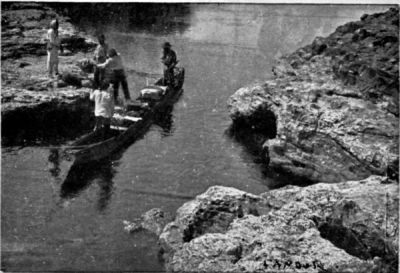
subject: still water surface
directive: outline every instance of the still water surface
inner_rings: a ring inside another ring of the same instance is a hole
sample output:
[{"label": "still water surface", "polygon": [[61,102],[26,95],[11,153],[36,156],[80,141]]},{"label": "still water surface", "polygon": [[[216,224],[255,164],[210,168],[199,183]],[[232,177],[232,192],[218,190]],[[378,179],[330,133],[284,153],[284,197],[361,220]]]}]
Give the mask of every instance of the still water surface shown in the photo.
[{"label": "still water surface", "polygon": [[68,184],[64,179],[62,165],[57,168],[52,161],[49,150],[40,147],[2,148],[2,212],[1,216],[2,240],[2,268],[11,271],[76,270],[124,270],[128,271],[163,270],[162,264],[157,257],[157,238],[144,232],[129,235],[123,231],[122,220],[132,220],[151,208],[157,207],[172,213],[185,202],[213,185],[231,186],[257,194],[276,186],[278,182],[263,174],[261,167],[244,146],[229,137],[226,133],[230,120],[226,107],[227,98],[240,87],[258,80],[264,80],[271,76],[271,69],[275,59],[311,42],[315,37],[329,34],[338,26],[348,21],[357,20],[362,14],[383,11],[389,8],[383,6],[281,5],[269,5],[193,4],[183,11],[170,10],[168,19],[154,20],[152,25],[126,27],[126,19],[115,15],[115,21],[100,22],[92,18],[83,20],[79,23],[88,33],[93,34],[100,30],[105,33],[109,44],[117,49],[124,58],[132,96],[137,95],[139,89],[163,71],[160,62],[162,43],[168,40],[176,51],[181,65],[187,69],[183,95],[170,114],[153,126],[143,138],[110,161],[86,170],[71,174]]}]

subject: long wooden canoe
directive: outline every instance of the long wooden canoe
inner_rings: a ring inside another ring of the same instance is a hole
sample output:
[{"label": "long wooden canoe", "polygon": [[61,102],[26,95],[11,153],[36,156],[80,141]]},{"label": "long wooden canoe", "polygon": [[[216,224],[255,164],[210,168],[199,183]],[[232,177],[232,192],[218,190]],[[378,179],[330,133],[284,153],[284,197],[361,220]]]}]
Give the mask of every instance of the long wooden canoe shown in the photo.
[{"label": "long wooden canoe", "polygon": [[[182,87],[184,79],[185,72],[183,68],[178,68],[180,69],[176,75],[173,84],[167,87],[165,92],[159,100],[152,101],[148,101],[148,106],[143,112],[140,117],[135,120],[135,118],[130,118],[132,122],[130,126],[126,128],[116,128],[119,126],[114,126],[108,134],[104,137],[104,132],[100,130],[92,132],[72,142],[69,146],[64,149],[65,154],[73,164],[86,164],[92,162],[101,160],[110,156],[124,147],[126,147],[142,136],[149,128],[152,124],[157,114],[161,113],[178,100],[183,91]],[[161,86],[163,82],[163,79],[159,79],[155,84]],[[134,101],[138,102],[143,101],[140,97]]]}]

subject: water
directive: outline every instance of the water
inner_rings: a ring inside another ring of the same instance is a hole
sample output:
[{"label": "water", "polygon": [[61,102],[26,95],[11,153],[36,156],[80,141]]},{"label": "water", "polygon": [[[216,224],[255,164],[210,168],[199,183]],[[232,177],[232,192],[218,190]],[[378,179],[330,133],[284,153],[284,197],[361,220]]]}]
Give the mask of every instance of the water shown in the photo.
[{"label": "water", "polygon": [[94,18],[82,18],[81,24],[88,32],[94,34],[100,27],[105,33],[110,46],[117,48],[124,58],[132,95],[136,95],[139,89],[162,72],[160,45],[167,40],[173,44],[181,64],[186,70],[186,78],[183,95],[170,114],[153,126],[143,138],[109,161],[83,171],[72,172],[66,181],[63,166],[56,166],[48,149],[38,147],[2,148],[2,268],[12,271],[99,270],[158,271],[164,269],[157,255],[157,237],[145,232],[128,234],[123,231],[122,220],[132,220],[151,208],[157,207],[172,213],[185,202],[213,185],[231,186],[257,194],[263,192],[276,185],[276,181],[263,174],[261,167],[244,146],[227,136],[226,131],[231,122],[226,108],[226,101],[237,89],[258,79],[263,80],[271,76],[271,67],[276,58],[311,42],[315,36],[328,35],[339,25],[352,20],[356,20],[364,13],[380,12],[389,8],[382,6],[263,5],[193,4],[179,11],[170,10],[169,18],[149,20],[153,24],[137,26],[127,23],[127,17],[111,16],[106,24]]}]

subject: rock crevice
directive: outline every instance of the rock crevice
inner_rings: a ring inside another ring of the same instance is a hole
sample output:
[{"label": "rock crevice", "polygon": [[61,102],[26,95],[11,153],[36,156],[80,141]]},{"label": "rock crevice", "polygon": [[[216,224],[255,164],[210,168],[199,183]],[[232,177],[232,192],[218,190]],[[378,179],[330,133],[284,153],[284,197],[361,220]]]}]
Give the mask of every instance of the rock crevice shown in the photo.
[{"label": "rock crevice", "polygon": [[[382,175],[393,169],[399,153],[398,142],[399,133],[398,116],[398,67],[399,60],[398,25],[391,23],[398,20],[399,10],[393,8],[385,13],[365,16],[361,21],[350,23],[338,28],[334,33],[325,38],[319,37],[310,45],[300,49],[282,59],[273,69],[275,78],[262,84],[257,84],[239,89],[228,101],[228,106],[234,127],[243,127],[243,123],[250,128],[263,124],[263,132],[270,130],[273,134],[265,135],[264,142],[258,145],[259,151],[264,151],[265,160],[272,169],[297,177],[303,177],[315,182],[323,181],[332,182],[354,179],[363,179],[373,174]],[[275,124],[270,120],[273,115]],[[248,131],[254,134],[261,133]]]},{"label": "rock crevice", "polygon": [[166,225],[160,236],[160,242],[168,271],[177,272],[341,272],[352,272],[395,273],[398,268],[398,210],[399,206],[398,185],[392,180],[398,180],[398,88],[398,23],[399,11],[397,7],[384,13],[363,16],[360,21],[350,23],[340,27],[331,35],[325,38],[319,37],[311,44],[283,58],[273,69],[275,78],[264,83],[241,88],[229,98],[228,106],[233,123],[232,136],[249,144],[252,154],[262,154],[270,167],[302,181],[323,182],[305,187],[287,186],[256,196],[231,188],[215,186],[179,208],[174,221]]},{"label": "rock crevice", "polygon": [[[379,176],[372,176],[364,180],[331,184],[318,184],[306,187],[288,186],[256,196],[231,188],[216,186],[181,207],[178,211],[175,221],[167,224],[160,236],[160,242],[168,270],[175,272],[205,271],[210,272],[262,272],[266,270],[281,269],[303,272],[344,272],[396,272],[398,261],[398,201],[398,184],[382,184],[386,178]],[[236,214],[226,222],[225,209],[218,210],[209,204],[236,204],[232,207],[245,207],[249,200],[253,200],[251,207],[256,208],[257,214],[250,209],[243,210],[243,214]],[[192,222],[199,214],[207,216],[207,212],[216,214],[211,221],[207,218],[197,218],[197,226]],[[185,233],[191,224],[193,237],[189,240],[185,240]]]}]

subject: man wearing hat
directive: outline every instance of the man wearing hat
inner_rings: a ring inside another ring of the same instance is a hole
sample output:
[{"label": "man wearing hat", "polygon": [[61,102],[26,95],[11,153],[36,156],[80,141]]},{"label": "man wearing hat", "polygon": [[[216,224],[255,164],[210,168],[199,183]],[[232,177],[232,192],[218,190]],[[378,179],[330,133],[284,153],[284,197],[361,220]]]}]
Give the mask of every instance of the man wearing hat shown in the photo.
[{"label": "man wearing hat", "polygon": [[[105,42],[105,35],[101,33],[98,37],[98,41],[99,43],[96,49],[94,54],[94,58],[93,58],[96,63],[96,64],[100,64],[104,63],[107,59],[108,48],[108,44],[106,43]],[[95,88],[96,88],[100,87],[100,83],[104,80],[105,76],[105,70],[97,67],[97,65],[95,66],[94,75],[94,82]]]},{"label": "man wearing hat", "polygon": [[171,85],[173,82],[173,69],[176,65],[177,64],[177,60],[176,53],[171,49],[171,45],[168,41],[163,44],[163,53],[162,60],[163,64],[167,67],[164,70],[164,84],[167,85]]},{"label": "man wearing hat", "polygon": [[50,24],[50,28],[47,33],[47,51],[48,55],[47,62],[47,66],[49,77],[52,78],[53,76],[53,70],[57,76],[58,74],[58,50],[62,50],[62,49],[58,33],[58,29],[59,25],[58,20],[54,19],[56,20],[52,20]]}]

